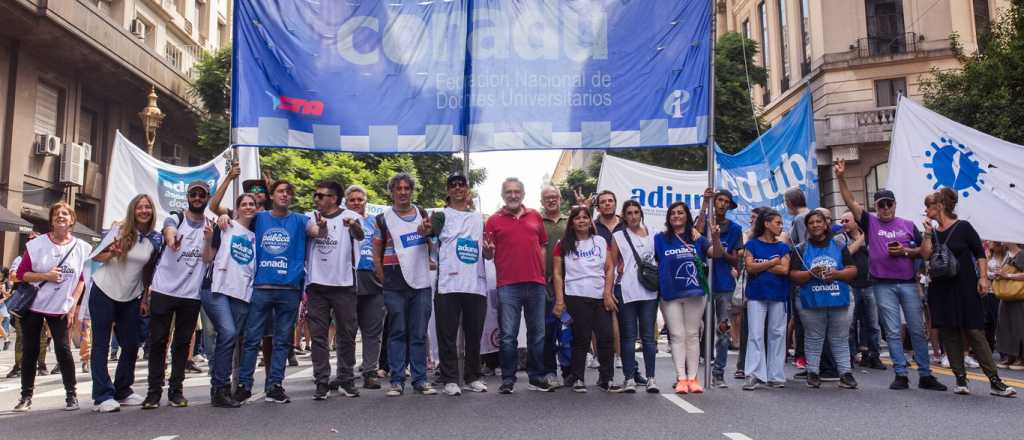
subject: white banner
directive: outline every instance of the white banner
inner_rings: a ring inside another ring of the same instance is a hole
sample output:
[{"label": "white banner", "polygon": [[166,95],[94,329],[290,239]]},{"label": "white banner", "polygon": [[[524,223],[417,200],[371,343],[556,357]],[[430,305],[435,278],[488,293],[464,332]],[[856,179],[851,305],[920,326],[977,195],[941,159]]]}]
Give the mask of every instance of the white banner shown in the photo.
[{"label": "white banner", "polygon": [[652,232],[663,231],[668,206],[677,201],[684,201],[695,216],[699,212],[704,191],[707,187],[708,181],[707,171],[683,171],[663,168],[605,155],[603,159],[596,191],[610,190],[616,194],[620,204],[627,199],[636,200],[642,206],[646,224]]},{"label": "white banner", "polygon": [[[185,167],[170,164],[157,160],[135,145],[118,132],[115,137],[104,201],[103,229],[109,228],[112,223],[123,219],[128,205],[133,197],[141,193],[149,194],[154,199],[157,222],[158,226],[171,211],[180,211],[187,208],[186,192],[188,184],[192,181],[201,179],[207,181],[211,188],[211,196],[226,173],[227,161],[225,154],[220,154],[207,163],[194,167]],[[241,167],[240,181],[260,178],[260,170],[258,148],[241,147],[236,149]],[[222,203],[229,205],[235,201],[233,184],[224,197]]]},{"label": "white banner", "polygon": [[956,191],[959,199],[956,210],[958,217],[969,221],[983,239],[1020,243],[1024,241],[1024,200],[1024,146],[1009,143],[946,118],[909,99],[901,99],[898,106],[889,159],[888,187],[894,192],[897,199],[897,215],[919,223],[924,220],[924,198],[941,187],[948,187]]}]

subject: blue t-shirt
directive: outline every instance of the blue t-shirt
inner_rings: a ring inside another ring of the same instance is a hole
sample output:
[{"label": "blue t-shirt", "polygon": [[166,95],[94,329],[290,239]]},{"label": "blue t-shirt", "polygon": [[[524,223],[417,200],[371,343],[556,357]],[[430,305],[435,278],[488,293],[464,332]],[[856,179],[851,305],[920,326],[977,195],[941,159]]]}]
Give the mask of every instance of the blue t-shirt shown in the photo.
[{"label": "blue t-shirt", "polygon": [[361,223],[365,236],[359,245],[359,258],[357,266],[357,270],[374,270],[373,255],[373,239],[377,233],[377,229],[375,216],[370,216],[363,219]]},{"label": "blue t-shirt", "polygon": [[[747,298],[751,300],[770,301],[786,301],[789,295],[790,287],[788,276],[775,274],[765,271],[754,274],[748,274],[746,293]],[[790,252],[790,247],[783,242],[767,243],[755,238],[748,241],[746,245],[747,252],[751,254],[755,262],[764,262],[776,257],[784,257]]]},{"label": "blue t-shirt", "polygon": [[276,217],[267,211],[257,212],[254,220],[255,224],[257,263],[254,281],[254,286],[271,286],[300,289],[304,275],[304,265],[306,249],[306,224],[313,220],[302,214],[291,212],[285,217]]},{"label": "blue t-shirt", "polygon": [[695,257],[705,261],[710,244],[703,236],[699,238],[693,243],[683,243],[673,233],[661,232],[654,236],[655,254],[658,263],[660,288],[659,292],[663,300],[673,300],[681,298],[703,295],[695,263]]},{"label": "blue t-shirt", "polygon": [[[716,293],[732,293],[736,286],[736,281],[732,274],[733,266],[729,264],[725,257],[715,257],[713,261],[712,291]],[[743,247],[742,237],[743,233],[742,229],[739,225],[732,221],[728,221],[728,225],[721,231],[720,239],[727,254],[728,253]]]}]

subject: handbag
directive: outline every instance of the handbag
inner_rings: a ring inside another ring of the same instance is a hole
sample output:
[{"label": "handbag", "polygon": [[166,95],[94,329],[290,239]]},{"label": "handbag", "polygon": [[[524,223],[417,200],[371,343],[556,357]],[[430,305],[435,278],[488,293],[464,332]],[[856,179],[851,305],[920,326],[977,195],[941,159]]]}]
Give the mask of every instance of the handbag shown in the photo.
[{"label": "handbag", "polygon": [[950,229],[945,241],[941,243],[938,242],[938,234],[937,230],[933,230],[933,243],[935,243],[935,248],[932,254],[928,260],[928,272],[932,280],[946,280],[955,278],[958,272],[958,262],[955,256],[949,248],[947,244],[959,222],[956,222]]},{"label": "handbag", "polygon": [[[48,282],[44,281],[37,286],[31,283],[23,281],[19,283],[10,299],[6,302],[9,312],[16,317],[21,318],[28,313],[36,298],[39,290]],[[74,244],[55,266],[56,267],[61,266],[75,249]]]},{"label": "handbag", "polygon": [[[1004,301],[1020,301],[1024,300],[1024,280],[996,279],[992,284],[993,291],[998,299]],[[1007,262],[999,271],[999,273],[1006,274],[1016,274],[1021,272],[1016,267]]]},{"label": "handbag", "polygon": [[660,286],[659,279],[659,270],[657,264],[653,262],[641,259],[631,240],[628,230],[622,230],[623,234],[631,250],[637,265],[637,275],[639,283],[646,289],[650,291],[658,291]]}]

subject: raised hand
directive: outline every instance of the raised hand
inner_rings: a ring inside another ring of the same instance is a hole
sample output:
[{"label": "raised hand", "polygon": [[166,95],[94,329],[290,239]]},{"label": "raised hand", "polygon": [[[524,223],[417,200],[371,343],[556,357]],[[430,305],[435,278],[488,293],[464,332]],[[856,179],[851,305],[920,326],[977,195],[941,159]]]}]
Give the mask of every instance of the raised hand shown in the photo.
[{"label": "raised hand", "polygon": [[212,239],[213,233],[213,222],[207,219],[204,222],[204,227],[203,232],[204,240],[208,241]]},{"label": "raised hand", "polygon": [[833,169],[836,179],[843,179],[845,175],[845,160],[841,159],[834,161]]}]

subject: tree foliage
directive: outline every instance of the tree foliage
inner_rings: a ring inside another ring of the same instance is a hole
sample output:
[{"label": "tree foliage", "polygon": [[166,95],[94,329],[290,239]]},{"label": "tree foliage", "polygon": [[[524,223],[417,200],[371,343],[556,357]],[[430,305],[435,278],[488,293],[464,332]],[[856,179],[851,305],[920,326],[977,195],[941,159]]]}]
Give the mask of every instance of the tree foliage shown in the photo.
[{"label": "tree foliage", "polygon": [[[765,85],[767,80],[767,71],[753,62],[758,51],[757,43],[734,32],[725,34],[717,40],[715,54],[715,141],[727,152],[734,153],[739,151],[757,138],[758,131],[763,132],[767,127],[759,115],[755,116],[747,81],[748,73],[750,78],[750,85]],[[690,170],[707,170],[706,150],[701,146],[683,148],[673,147],[609,151],[610,155],[668,168]]]},{"label": "tree foliage", "polygon": [[982,37],[981,50],[967,55],[957,35],[952,36],[952,48],[963,66],[961,70],[943,71],[933,69],[931,78],[922,85],[926,106],[945,116],[983,132],[1013,143],[1024,144],[1024,0],[1013,0],[1008,10],[992,23],[988,33]]},{"label": "tree foliage", "polygon": [[[284,149],[261,149],[260,156],[263,167],[276,179],[287,179],[296,186],[296,209],[307,210],[312,209],[312,196],[316,183],[322,180],[336,180],[344,186],[357,183],[367,189],[370,203],[389,204],[387,181],[396,172],[406,172],[414,176],[417,182],[415,202],[427,207],[443,206],[446,193],[446,178],[453,172],[464,170],[464,161],[458,156],[447,154],[391,155],[332,153]],[[197,78],[192,82],[191,91],[203,106],[197,115],[198,150],[207,157],[220,153],[230,143],[231,71],[231,48],[224,48],[214,53],[204,53],[196,65]],[[485,169],[472,169],[469,176],[470,183],[479,184],[485,180]]]}]

